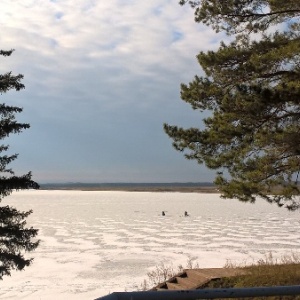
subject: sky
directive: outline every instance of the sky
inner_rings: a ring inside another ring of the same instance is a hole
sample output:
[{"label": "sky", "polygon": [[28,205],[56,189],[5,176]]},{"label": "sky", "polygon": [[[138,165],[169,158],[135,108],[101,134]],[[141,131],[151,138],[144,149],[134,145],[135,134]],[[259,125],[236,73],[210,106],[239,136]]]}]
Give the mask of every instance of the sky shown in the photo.
[{"label": "sky", "polygon": [[32,171],[34,180],[41,183],[66,182],[201,182],[213,181],[215,172],[186,159],[172,147],[172,140],[163,132],[163,123],[185,127],[201,127],[205,115],[180,99],[180,84],[190,82],[195,75],[204,75],[195,56],[201,51],[213,50],[217,48],[223,36],[217,34],[208,27],[194,22],[193,10],[188,6],[180,6],[177,0],[113,0],[107,1],[85,0],[2,0],[0,6],[1,50],[16,49],[10,57],[0,57],[0,73],[23,74],[26,88],[19,92],[11,91],[1,95],[1,103],[23,107],[23,112],[17,115],[17,121],[30,123],[31,128],[17,135],[12,135],[3,142],[10,145],[9,153],[19,153],[19,157],[11,166],[18,175]]}]

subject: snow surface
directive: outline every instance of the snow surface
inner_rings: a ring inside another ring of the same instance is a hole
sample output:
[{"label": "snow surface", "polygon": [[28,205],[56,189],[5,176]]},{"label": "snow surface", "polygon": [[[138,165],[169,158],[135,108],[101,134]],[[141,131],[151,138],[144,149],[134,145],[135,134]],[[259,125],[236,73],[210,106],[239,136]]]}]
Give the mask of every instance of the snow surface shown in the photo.
[{"label": "snow surface", "polygon": [[[21,210],[33,209],[33,213],[28,220],[28,225],[40,229],[39,234],[41,244],[35,252],[26,255],[34,258],[33,264],[21,272],[13,272],[11,277],[4,277],[1,283],[0,296],[1,300],[14,299],[39,300],[94,299],[115,292],[136,290],[147,277],[147,273],[162,263],[176,267],[181,264],[185,266],[189,259],[198,263],[200,268],[224,266],[227,260],[237,263],[251,263],[263,258],[271,252],[274,257],[296,253],[300,247],[299,212],[289,212],[285,209],[260,201],[255,204],[240,203],[236,200],[223,200],[216,194],[176,193],[77,191],[41,191],[16,192],[2,200],[2,205],[11,205]],[[184,217],[184,211],[188,211],[190,217]],[[162,210],[166,212],[166,216],[161,215]]]}]

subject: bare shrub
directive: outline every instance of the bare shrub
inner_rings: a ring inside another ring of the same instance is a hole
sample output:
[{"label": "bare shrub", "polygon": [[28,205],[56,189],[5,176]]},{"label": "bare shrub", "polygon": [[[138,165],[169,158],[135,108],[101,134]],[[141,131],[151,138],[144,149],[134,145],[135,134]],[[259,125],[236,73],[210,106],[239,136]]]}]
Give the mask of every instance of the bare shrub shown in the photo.
[{"label": "bare shrub", "polygon": [[138,286],[136,288],[141,291],[145,291],[173,277],[179,273],[183,272],[184,269],[192,269],[199,268],[199,264],[195,260],[195,258],[189,257],[188,257],[186,265],[186,267],[183,267],[183,265],[178,265],[175,269],[172,263],[166,264],[165,262],[161,262],[159,265],[155,266],[153,270],[148,272],[147,275],[147,279],[143,279],[145,280]]},{"label": "bare shrub", "polygon": [[222,268],[240,268],[252,266],[266,266],[270,265],[270,266],[274,265],[283,264],[287,265],[288,264],[299,264],[300,262],[300,253],[296,252],[292,252],[288,254],[285,254],[278,258],[274,257],[274,256],[272,252],[268,252],[261,258],[255,261],[253,258],[251,262],[250,262],[246,260],[240,263],[236,263],[231,261],[232,260],[227,259],[225,264]]}]

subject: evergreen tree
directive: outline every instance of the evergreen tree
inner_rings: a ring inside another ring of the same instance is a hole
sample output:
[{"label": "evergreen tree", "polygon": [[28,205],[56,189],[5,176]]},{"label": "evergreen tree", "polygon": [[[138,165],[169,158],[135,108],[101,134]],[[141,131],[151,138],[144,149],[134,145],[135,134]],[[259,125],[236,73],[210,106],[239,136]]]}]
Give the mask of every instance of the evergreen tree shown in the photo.
[{"label": "evergreen tree", "polygon": [[[11,270],[22,270],[32,262],[32,259],[28,259],[24,257],[24,253],[32,251],[38,246],[39,241],[34,239],[39,231],[33,228],[26,228],[26,218],[30,215],[32,211],[22,212],[10,206],[5,206],[0,206],[0,280],[5,275],[11,275]],[[16,176],[12,170],[7,166],[17,158],[17,154],[9,155],[5,154],[9,148],[7,145],[1,144],[0,149],[0,201],[6,196],[10,195],[13,191],[18,190],[34,188],[35,189],[39,187],[37,183],[31,180],[31,172],[22,176]],[[18,123],[15,119],[15,114],[22,112],[22,108],[0,104],[0,140],[4,139],[13,133],[18,133],[25,129],[29,128],[29,124]],[[13,89],[19,91],[25,87],[21,82],[23,75],[12,75],[10,72],[0,76],[0,93],[3,94]],[[0,50],[0,55],[5,56],[10,56],[13,50],[7,51]]]},{"label": "evergreen tree", "polygon": [[300,2],[292,0],[202,0],[197,1],[180,1],[181,4],[189,3],[195,10],[195,20],[211,26],[217,31],[224,30],[235,39],[229,44],[222,42],[218,51],[200,52],[197,58],[205,74],[202,78],[197,75],[191,83],[181,85],[181,98],[195,109],[212,112],[208,118],[203,119],[205,129],[193,128],[186,129],[176,126],[164,125],[165,132],[173,139],[173,146],[180,151],[185,151],[186,157],[217,171],[215,182],[219,187],[223,198],[236,198],[240,200],[254,202],[258,196],[292,210],[300,207],[298,178],[300,167],[300,28],[299,20],[300,14]]},{"label": "evergreen tree", "polygon": [[201,22],[211,27],[218,32],[223,30],[228,34],[234,34],[242,32],[261,32],[267,30],[272,25],[291,22],[296,23],[299,18],[300,8],[299,1],[291,0],[199,0],[195,1],[187,0],[181,0],[178,2],[182,5],[187,3],[191,5],[191,7],[195,9],[194,13],[196,22]]}]

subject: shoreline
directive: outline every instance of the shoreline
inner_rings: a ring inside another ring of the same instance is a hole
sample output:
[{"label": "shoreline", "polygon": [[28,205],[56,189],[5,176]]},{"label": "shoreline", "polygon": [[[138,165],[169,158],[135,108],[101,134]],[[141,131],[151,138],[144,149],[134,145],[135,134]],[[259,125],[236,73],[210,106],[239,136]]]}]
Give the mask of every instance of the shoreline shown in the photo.
[{"label": "shoreline", "polygon": [[177,193],[175,192],[184,193],[219,193],[219,192],[216,188],[210,189],[212,188],[198,188],[200,189],[194,188],[143,188],[93,188],[84,188],[80,187],[76,188],[69,188],[65,187],[67,188],[41,188],[38,190],[60,190],[65,191],[69,190],[72,191],[113,191],[134,192],[170,192]]},{"label": "shoreline", "polygon": [[192,193],[219,193],[217,187],[213,185],[182,185],[184,184],[178,185],[167,185],[145,184],[147,185],[141,184],[112,184],[114,185],[106,184],[72,184],[41,184],[40,190],[67,190],[90,191],[117,191],[140,192],[169,192]]}]

